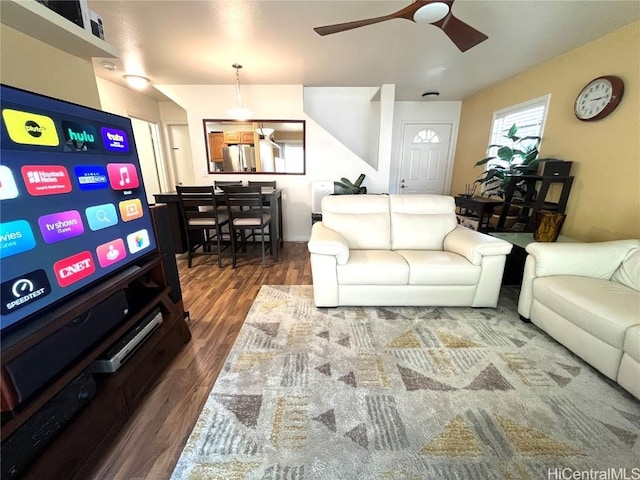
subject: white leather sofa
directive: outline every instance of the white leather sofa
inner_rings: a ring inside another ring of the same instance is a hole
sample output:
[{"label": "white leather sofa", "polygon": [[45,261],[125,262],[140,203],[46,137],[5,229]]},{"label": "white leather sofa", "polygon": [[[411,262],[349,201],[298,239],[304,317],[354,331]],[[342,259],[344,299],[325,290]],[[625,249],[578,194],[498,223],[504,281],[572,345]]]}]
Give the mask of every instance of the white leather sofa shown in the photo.
[{"label": "white leather sofa", "polygon": [[640,399],[640,240],[622,240],[618,241],[591,243],[532,243],[525,248],[529,254],[526,261],[518,307],[521,316],[528,319],[556,340],[608,377],[617,382],[636,397]]},{"label": "white leather sofa", "polygon": [[399,306],[406,305],[496,307],[498,299],[506,256],[512,249],[511,243],[457,225],[454,198],[447,196],[425,195],[339,195],[323,197],[321,205],[323,222],[314,223],[308,247],[310,254],[315,305],[319,307],[330,307],[342,305]]}]

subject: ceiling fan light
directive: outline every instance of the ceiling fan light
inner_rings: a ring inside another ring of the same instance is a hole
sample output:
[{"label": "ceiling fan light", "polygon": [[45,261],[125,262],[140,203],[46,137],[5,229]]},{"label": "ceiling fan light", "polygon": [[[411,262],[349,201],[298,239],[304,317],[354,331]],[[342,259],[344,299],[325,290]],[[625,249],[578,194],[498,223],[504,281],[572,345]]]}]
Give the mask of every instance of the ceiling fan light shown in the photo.
[{"label": "ceiling fan light", "polygon": [[449,7],[446,3],[440,2],[434,2],[423,6],[415,12],[413,17],[416,22],[421,23],[426,23],[430,24],[438,21],[444,18],[449,12]]}]

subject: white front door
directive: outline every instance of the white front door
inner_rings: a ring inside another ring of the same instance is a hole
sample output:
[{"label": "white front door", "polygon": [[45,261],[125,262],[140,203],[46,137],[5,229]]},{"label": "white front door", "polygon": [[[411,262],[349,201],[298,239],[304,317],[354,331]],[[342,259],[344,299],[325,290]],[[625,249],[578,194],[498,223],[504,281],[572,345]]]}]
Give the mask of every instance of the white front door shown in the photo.
[{"label": "white front door", "polygon": [[435,194],[442,195],[445,191],[449,161],[449,153],[452,124],[447,124],[406,123],[403,130],[402,157],[400,168],[400,181],[399,190],[400,194],[419,193]]}]

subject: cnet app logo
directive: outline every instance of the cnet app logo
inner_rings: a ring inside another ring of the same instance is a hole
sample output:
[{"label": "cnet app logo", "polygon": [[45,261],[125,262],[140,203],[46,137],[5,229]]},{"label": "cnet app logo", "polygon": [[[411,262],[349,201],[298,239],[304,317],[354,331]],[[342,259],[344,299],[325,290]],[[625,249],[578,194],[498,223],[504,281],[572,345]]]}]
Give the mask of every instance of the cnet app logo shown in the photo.
[{"label": "cnet app logo", "polygon": [[26,165],[21,168],[22,175],[28,191],[31,196],[39,196],[67,193],[71,191],[71,181],[68,172],[64,166],[56,165],[43,165],[39,166],[31,165]]},{"label": "cnet app logo", "polygon": [[3,109],[2,114],[4,120],[11,140],[19,144],[37,145],[54,147],[59,145],[59,140],[55,125],[52,119],[49,117],[32,113],[8,109]]},{"label": "cnet app logo", "polygon": [[89,251],[84,251],[61,260],[54,264],[54,270],[58,283],[62,287],[66,287],[89,276],[95,272],[95,263],[91,254]]}]

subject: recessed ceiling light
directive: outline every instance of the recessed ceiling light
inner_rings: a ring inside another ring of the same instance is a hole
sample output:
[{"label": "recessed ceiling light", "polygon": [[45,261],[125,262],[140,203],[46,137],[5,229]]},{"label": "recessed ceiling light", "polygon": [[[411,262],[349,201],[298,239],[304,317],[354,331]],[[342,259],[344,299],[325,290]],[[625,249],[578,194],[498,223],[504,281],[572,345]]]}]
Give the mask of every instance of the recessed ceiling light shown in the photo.
[{"label": "recessed ceiling light", "polygon": [[150,81],[148,78],[142,76],[136,75],[131,75],[127,74],[122,76],[133,89],[141,90],[145,88],[149,85]]},{"label": "recessed ceiling light", "polygon": [[440,93],[437,91],[427,91],[422,94],[422,97],[435,96],[439,96]]},{"label": "recessed ceiling light", "polygon": [[118,68],[117,67],[113,62],[106,61],[102,61],[101,64],[104,68],[110,71],[114,71]]}]

